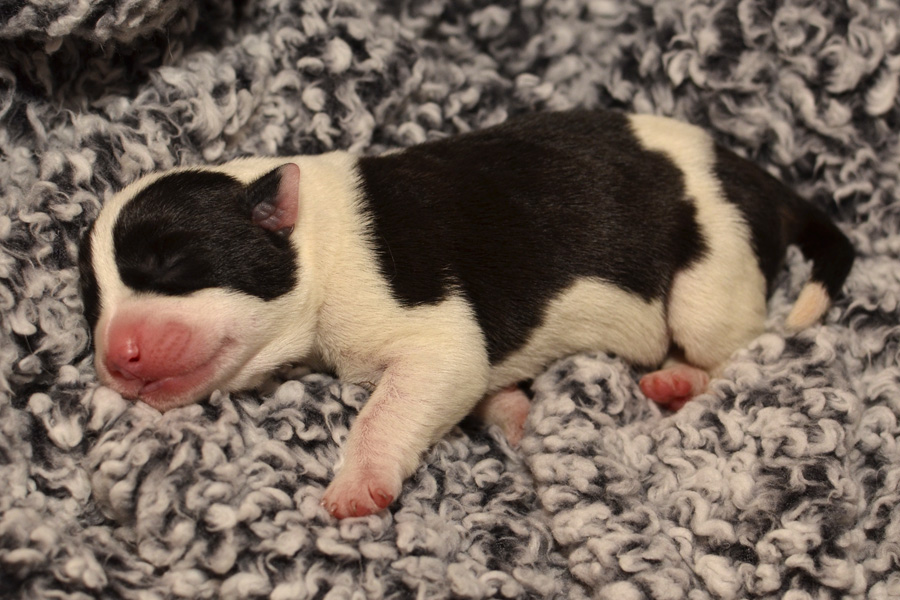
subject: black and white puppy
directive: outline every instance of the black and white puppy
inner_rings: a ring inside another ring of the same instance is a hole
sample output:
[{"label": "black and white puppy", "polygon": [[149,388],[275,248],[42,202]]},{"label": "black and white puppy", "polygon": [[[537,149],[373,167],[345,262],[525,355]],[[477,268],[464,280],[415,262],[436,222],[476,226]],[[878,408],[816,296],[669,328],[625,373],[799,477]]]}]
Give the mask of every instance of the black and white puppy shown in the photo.
[{"label": "black and white puppy", "polygon": [[492,128],[369,158],[338,152],[317,156],[242,159],[217,167],[178,169],[141,178],[110,200],[84,239],[80,261],[85,309],[95,338],[95,365],[102,383],[163,411],[201,399],[213,391],[253,387],[280,365],[305,359],[331,368],[344,380],[373,385],[373,392],[350,431],[342,467],[322,500],[335,517],[370,514],[393,502],[424,451],[471,411],[501,426],[514,443],[519,437],[529,405],[515,383],[535,376],[553,359],[584,350],[607,351],[640,365],[661,367],[640,382],[647,397],[676,407],[705,389],[710,374],[763,330],[767,293],[789,243],[796,243],[813,263],[812,276],[786,321],[791,330],[807,327],[823,316],[851,268],[854,252],[847,238],[820,212],[756,166],[719,147],[700,129],[670,119],[605,112],[569,112],[526,116]]}]

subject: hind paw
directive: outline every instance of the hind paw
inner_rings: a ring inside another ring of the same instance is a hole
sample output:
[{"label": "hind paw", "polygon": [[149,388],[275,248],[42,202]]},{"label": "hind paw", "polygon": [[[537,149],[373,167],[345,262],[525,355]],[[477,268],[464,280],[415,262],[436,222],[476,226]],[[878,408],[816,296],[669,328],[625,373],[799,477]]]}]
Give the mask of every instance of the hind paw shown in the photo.
[{"label": "hind paw", "polygon": [[516,386],[509,386],[483,399],[473,412],[488,425],[499,425],[511,446],[516,447],[523,437],[525,424],[530,408],[530,402],[526,394]]},{"label": "hind paw", "polygon": [[681,364],[647,374],[640,380],[640,388],[647,397],[673,411],[678,410],[690,399],[704,392],[709,382],[709,376],[705,371],[688,365]]}]

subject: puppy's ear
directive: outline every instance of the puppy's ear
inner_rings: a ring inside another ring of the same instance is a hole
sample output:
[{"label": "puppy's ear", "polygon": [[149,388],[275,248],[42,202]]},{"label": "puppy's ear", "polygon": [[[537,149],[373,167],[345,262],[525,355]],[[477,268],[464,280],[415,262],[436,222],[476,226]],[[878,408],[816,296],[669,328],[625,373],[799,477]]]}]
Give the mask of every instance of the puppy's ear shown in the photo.
[{"label": "puppy's ear", "polygon": [[298,216],[300,169],[295,163],[288,163],[271,171],[247,186],[247,199],[251,209],[251,216],[253,223],[267,230],[285,235],[290,234],[294,227]]}]

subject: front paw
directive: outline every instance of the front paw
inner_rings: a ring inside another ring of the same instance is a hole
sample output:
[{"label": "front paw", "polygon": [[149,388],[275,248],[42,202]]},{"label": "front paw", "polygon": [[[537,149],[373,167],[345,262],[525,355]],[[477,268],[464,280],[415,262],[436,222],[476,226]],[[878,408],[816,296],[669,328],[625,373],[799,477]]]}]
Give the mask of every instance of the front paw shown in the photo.
[{"label": "front paw", "polygon": [[331,515],[339,519],[350,517],[370,515],[389,506],[399,494],[402,486],[401,478],[382,471],[374,471],[344,467],[326,490],[321,503]]}]

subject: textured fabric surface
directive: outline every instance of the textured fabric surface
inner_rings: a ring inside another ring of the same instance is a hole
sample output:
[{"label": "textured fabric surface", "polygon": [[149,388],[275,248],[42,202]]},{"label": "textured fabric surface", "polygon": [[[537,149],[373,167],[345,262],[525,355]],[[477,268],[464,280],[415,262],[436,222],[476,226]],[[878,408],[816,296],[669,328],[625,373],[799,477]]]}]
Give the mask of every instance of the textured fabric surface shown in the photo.
[{"label": "textured fabric surface", "polygon": [[47,51],[55,51],[69,36],[87,39],[101,43],[112,41],[130,42],[153,31],[167,27],[178,13],[197,14],[191,8],[195,3],[188,0],[115,0],[104,2],[93,2],[82,0],[5,0],[0,9],[0,39],[7,41],[23,41],[30,40],[43,42]]},{"label": "textured fabric surface", "polygon": [[[658,598],[900,598],[900,204],[897,200],[900,162],[900,7],[893,1],[559,0],[494,3],[485,0],[333,1],[5,0],[0,9],[0,589],[9,598]],[[259,392],[225,395],[162,415],[97,387],[74,268],[78,236],[115,189],[156,168],[223,161],[242,154],[315,153],[338,148],[370,153],[495,123],[518,112],[596,106],[669,115],[702,125],[724,144],[776,173],[835,217],[860,252],[842,298],[823,324],[793,336],[783,333],[783,319],[810,270],[793,250],[770,299],[770,331],[739,352],[706,394],[675,415],[659,412],[637,390],[638,372],[612,356],[582,355],[561,360],[533,382],[534,406],[521,448],[513,450],[497,434],[465,422],[432,450],[389,512],[337,524],[317,505],[365,391],[301,369],[287,370]]]}]

